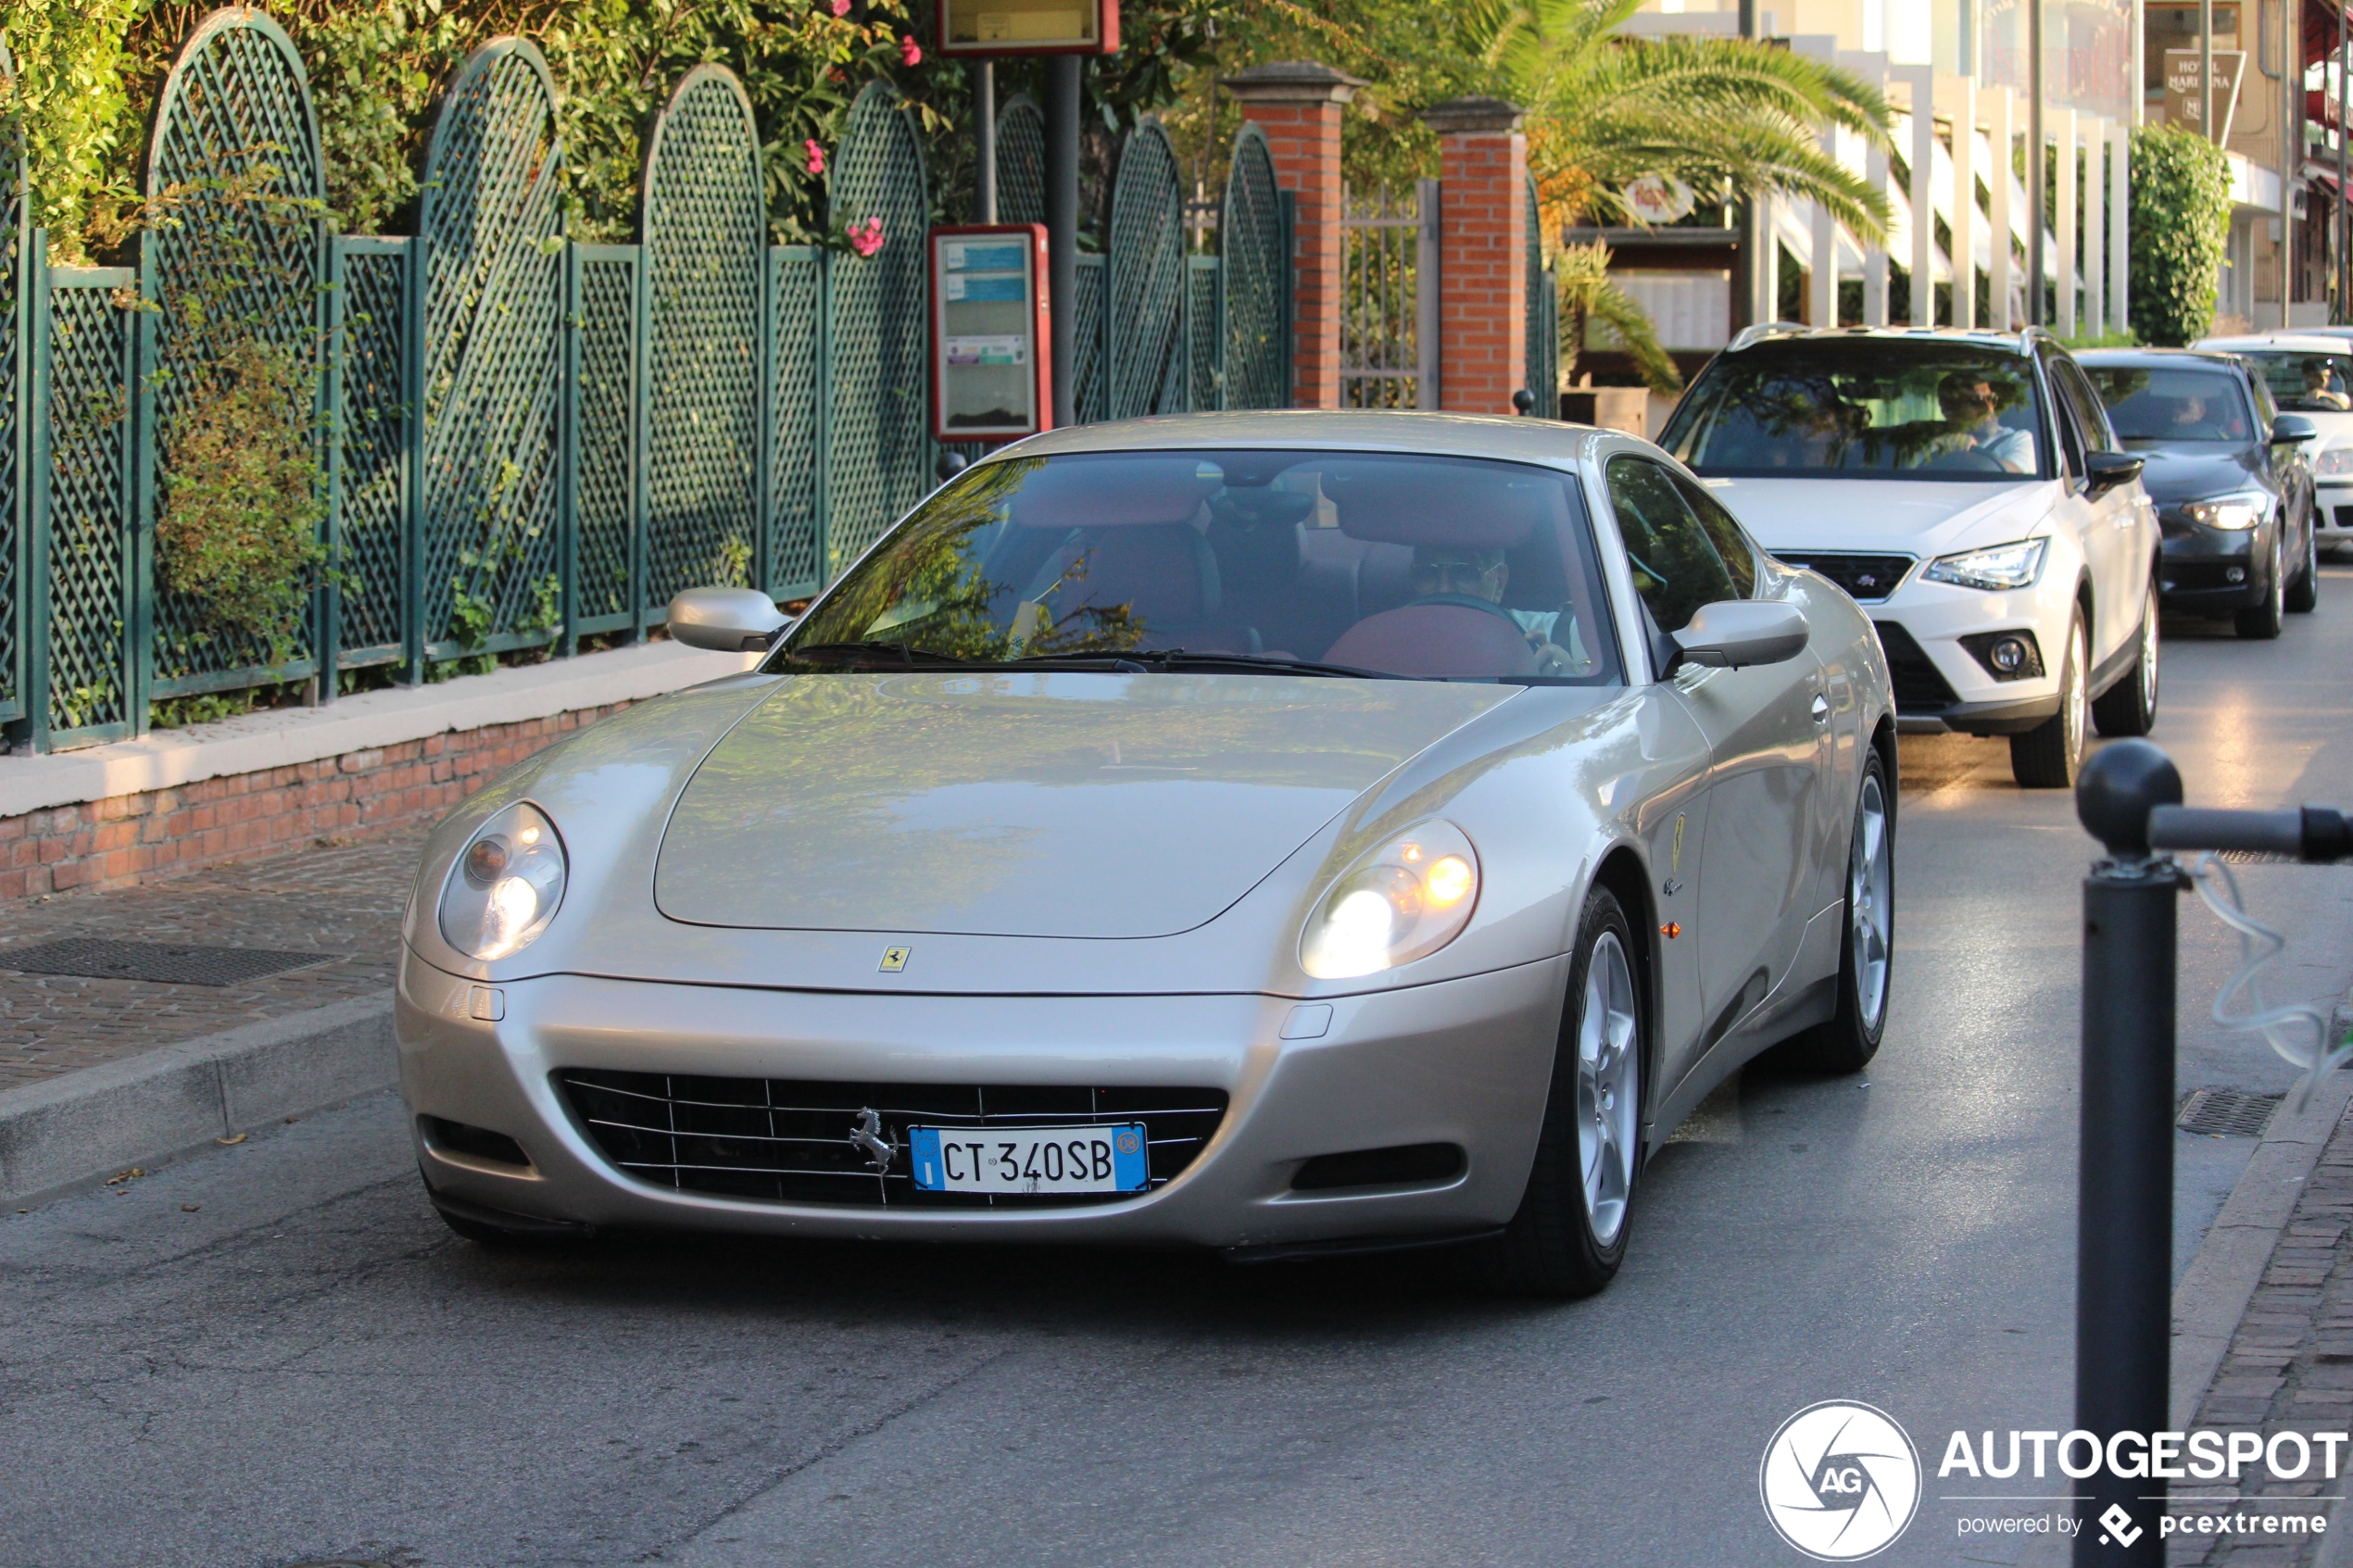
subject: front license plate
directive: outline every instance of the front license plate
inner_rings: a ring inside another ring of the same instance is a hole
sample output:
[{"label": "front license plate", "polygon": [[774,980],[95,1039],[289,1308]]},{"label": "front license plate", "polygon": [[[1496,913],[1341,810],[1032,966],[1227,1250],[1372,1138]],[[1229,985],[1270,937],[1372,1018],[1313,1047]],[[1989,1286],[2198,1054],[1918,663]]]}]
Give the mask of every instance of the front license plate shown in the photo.
[{"label": "front license plate", "polygon": [[917,1126],[909,1128],[914,1183],[919,1190],[1000,1194],[1082,1194],[1145,1191],[1149,1185],[1146,1130],[1142,1123],[988,1130]]}]

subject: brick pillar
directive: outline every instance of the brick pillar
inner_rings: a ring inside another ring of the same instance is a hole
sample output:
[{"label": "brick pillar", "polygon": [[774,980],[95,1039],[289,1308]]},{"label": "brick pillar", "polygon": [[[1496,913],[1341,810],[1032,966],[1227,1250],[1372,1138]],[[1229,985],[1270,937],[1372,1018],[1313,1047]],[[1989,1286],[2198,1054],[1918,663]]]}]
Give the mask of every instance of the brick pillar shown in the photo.
[{"label": "brick pillar", "polygon": [[1222,84],[1265,135],[1279,186],[1294,193],[1292,407],[1335,408],[1340,406],[1340,321],[1344,239],[1342,229],[1341,114],[1363,81],[1314,62],[1281,62],[1252,67],[1224,79]]},{"label": "brick pillar", "polygon": [[1422,118],[1440,137],[1441,152],[1440,332],[1441,408],[1449,411],[1511,416],[1513,395],[1526,380],[1527,243],[1527,151],[1520,107],[1492,97],[1452,99],[1423,110]]}]

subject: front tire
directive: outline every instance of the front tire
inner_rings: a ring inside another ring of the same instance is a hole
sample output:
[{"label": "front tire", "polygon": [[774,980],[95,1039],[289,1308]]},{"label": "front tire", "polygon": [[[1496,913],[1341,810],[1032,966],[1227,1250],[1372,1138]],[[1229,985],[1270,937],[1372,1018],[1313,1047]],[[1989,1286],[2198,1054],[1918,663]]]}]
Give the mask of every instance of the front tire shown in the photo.
[{"label": "front tire", "polygon": [[2145,736],[2153,729],[2159,692],[2159,607],[2158,587],[2152,583],[2145,608],[2138,654],[2134,670],[2092,703],[2092,716],[2100,734],[2107,737]]},{"label": "front tire", "polygon": [[2061,670],[2059,710],[2034,729],[2010,737],[2014,778],[2021,788],[2072,788],[2083,748],[2088,705],[2086,694],[2088,654],[2084,624],[2080,613],[2072,621]]},{"label": "front tire", "polygon": [[1637,983],[1634,941],[1625,913],[1611,892],[1596,887],[1586,901],[1538,1148],[1523,1199],[1504,1235],[1489,1245],[1487,1260],[1492,1283],[1511,1294],[1553,1298],[1590,1296],[1606,1286],[1623,1261],[1629,1227],[1630,1202],[1639,1174],[1642,1076],[1648,1060],[1646,1012]]},{"label": "front tire", "polygon": [[1794,1036],[1776,1049],[1779,1061],[1799,1072],[1844,1074],[1858,1072],[1873,1059],[1882,1040],[1889,1009],[1894,910],[1893,860],[1895,804],[1882,761],[1875,748],[1868,753],[1852,831],[1846,888],[1846,920],[1842,947],[1837,1012],[1830,1022]]},{"label": "front tire", "polygon": [[2317,609],[2320,585],[2318,572],[2319,556],[2317,532],[2309,536],[2303,569],[2295,583],[2287,588],[2284,596],[2284,608],[2290,613],[2309,613]]},{"label": "front tire", "polygon": [[2233,619],[2234,630],[2239,638],[2252,640],[2271,640],[2279,637],[2283,629],[2284,596],[2283,550],[2280,541],[2275,537],[2271,556],[2269,579],[2263,598],[2257,604],[2237,611]]}]

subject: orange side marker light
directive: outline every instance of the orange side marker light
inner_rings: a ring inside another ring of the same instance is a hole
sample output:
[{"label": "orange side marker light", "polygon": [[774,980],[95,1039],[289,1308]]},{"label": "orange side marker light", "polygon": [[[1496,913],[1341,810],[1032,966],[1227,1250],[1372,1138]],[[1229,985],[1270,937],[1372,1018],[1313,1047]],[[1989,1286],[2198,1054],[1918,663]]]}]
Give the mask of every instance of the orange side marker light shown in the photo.
[{"label": "orange side marker light", "polygon": [[1679,937],[1681,933],[1681,928],[1679,922],[1669,922],[1660,928],[1663,935],[1671,939]]}]

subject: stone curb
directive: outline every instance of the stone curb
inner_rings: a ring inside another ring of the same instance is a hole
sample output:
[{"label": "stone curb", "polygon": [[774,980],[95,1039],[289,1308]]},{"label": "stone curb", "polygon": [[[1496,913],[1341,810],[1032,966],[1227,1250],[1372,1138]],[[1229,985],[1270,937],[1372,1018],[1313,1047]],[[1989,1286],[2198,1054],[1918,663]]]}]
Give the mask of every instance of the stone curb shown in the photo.
[{"label": "stone curb", "polygon": [[389,993],[341,1002],[164,1047],[125,1060],[71,1072],[53,1080],[0,1092],[0,1202],[27,1207],[92,1185],[131,1166],[152,1166],[286,1117],[314,1111],[388,1086],[397,1078]]}]

